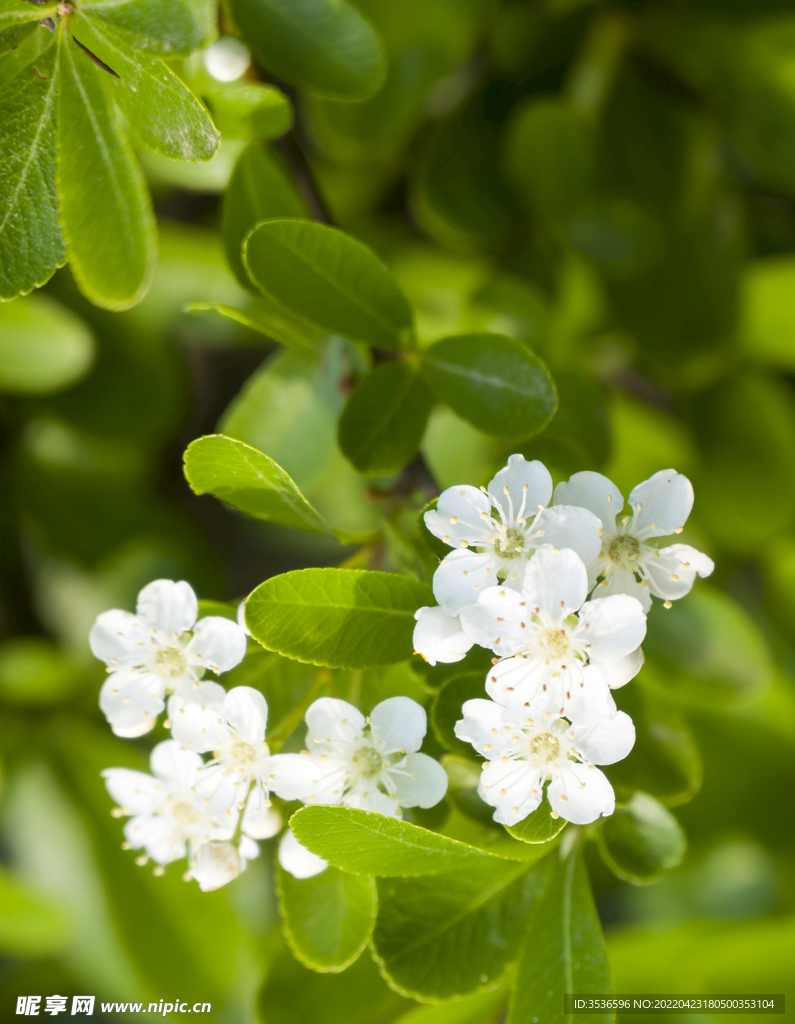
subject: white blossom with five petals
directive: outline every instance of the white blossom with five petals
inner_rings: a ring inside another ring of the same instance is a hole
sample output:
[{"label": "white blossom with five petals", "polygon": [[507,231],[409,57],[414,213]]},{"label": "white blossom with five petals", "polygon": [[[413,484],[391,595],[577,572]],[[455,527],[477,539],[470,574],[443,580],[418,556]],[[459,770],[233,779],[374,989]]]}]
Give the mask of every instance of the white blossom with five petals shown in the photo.
[{"label": "white blossom with five petals", "polygon": [[534,550],[543,544],[571,548],[588,563],[597,558],[601,543],[599,532],[601,525],[596,517],[583,507],[548,507],[552,496],[552,477],[540,461],[527,462],[521,454],[510,455],[507,466],[496,474],[487,488],[478,489],[468,485],[451,486],[440,495],[436,509],[425,513],[425,523],[433,534],[456,549],[441,562],[434,576],[433,589],[439,605],[452,616],[476,602],[481,592],[501,584],[515,590],[521,590],[528,561]]},{"label": "white blossom with five petals", "polygon": [[656,543],[658,538],[681,533],[692,509],[694,498],[692,485],[686,477],[671,469],[660,471],[633,489],[629,496],[630,514],[623,514],[625,499],[616,486],[606,477],[596,472],[582,471],[556,486],[554,497],[555,504],[562,507],[581,506],[600,518],[603,530],[601,549],[593,560],[586,560],[591,588],[601,576],[600,595],[628,594],[637,598],[647,613],[652,605],[652,595],[669,602],[685,596],[693,586],[696,576],[706,577],[712,573],[715,564],[708,556],[685,544],[674,544],[660,549]]},{"label": "white blossom with five petals", "polygon": [[185,701],[202,701],[203,687],[210,685],[200,682],[207,669],[218,674],[230,670],[244,658],[247,638],[239,625],[223,617],[209,616],[197,621],[198,601],[190,585],[183,581],[155,580],[139,593],[135,614],[116,609],[102,613],[95,622],[89,637],[92,653],[107,664],[109,675],[100,692],[100,706],[115,734],[124,737],[136,737],[150,731],[164,707],[165,695],[174,692]]},{"label": "white blossom with five petals", "polygon": [[586,567],[572,549],[540,548],[529,562],[521,594],[506,588],[490,588],[481,595],[478,604],[462,611],[464,629],[482,646],[491,648],[501,659],[487,675],[486,690],[493,699],[504,705],[519,699],[534,719],[547,712],[589,722],[614,715],[615,706],[610,690],[628,682],[642,668],[643,658],[640,646],[646,632],[646,617],[638,600],[627,595],[615,595],[586,602],[588,583]]}]

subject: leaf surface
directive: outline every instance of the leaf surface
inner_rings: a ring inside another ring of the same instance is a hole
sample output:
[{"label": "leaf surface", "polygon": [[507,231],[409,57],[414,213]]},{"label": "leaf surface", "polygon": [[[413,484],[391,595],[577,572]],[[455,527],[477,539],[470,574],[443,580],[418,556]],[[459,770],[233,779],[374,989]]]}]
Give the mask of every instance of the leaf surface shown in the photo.
[{"label": "leaf surface", "polygon": [[87,326],[68,309],[44,295],[34,295],[13,303],[0,304],[0,391],[24,394],[47,393],[69,385],[85,374],[91,364],[94,354],[93,336]]},{"label": "leaf surface", "polygon": [[133,48],[169,58],[188,55],[192,52],[209,46],[217,36],[217,15],[215,3],[210,0],[170,0],[167,4],[160,0],[85,0],[80,6],[81,12],[102,19],[117,33],[122,33]]},{"label": "leaf surface", "polygon": [[606,818],[598,835],[599,848],[605,862],[620,879],[641,885],[655,882],[669,869],[681,863],[687,847],[686,836],[675,816],[653,797],[637,790],[626,805],[617,807],[613,814]]}]

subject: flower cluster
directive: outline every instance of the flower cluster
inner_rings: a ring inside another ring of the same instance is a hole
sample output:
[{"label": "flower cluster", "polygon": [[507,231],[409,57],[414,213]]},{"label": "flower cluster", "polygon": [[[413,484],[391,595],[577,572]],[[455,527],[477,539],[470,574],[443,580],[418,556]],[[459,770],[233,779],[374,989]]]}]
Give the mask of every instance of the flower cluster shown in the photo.
[{"label": "flower cluster", "polygon": [[617,710],[611,691],[629,682],[643,666],[642,643],[653,595],[669,603],[689,592],[696,575],[707,576],[714,569],[711,559],[685,544],[657,547],[659,537],[681,533],[694,502],[691,482],[671,469],[659,472],[630,492],[630,513],[624,514],[625,499],[611,481],[596,472],[579,472],[554,489],[546,467],[514,454],[486,488],[458,486],[447,489],[424,518],[429,530],[454,549],[440,564],[433,581],[438,607],[419,609],[414,637],[415,648],[429,663],[460,661],[475,643],[495,653],[485,686],[489,698],[466,701],[455,733],[486,758],[479,785],[480,796],[495,809],[494,820],[513,826],[539,807],[546,793],[553,815],[581,825],[613,812],[615,800],[611,785],[596,765],[612,764],[628,755],[635,740],[631,718]]},{"label": "flower cluster", "polygon": [[[399,817],[403,807],[430,807],[444,797],[448,776],[435,760],[419,752],[427,727],[425,710],[413,700],[399,695],[379,703],[368,718],[346,701],[321,697],[306,710],[307,748],[302,753],[272,754],[265,739],[268,713],[266,700],[258,690],[243,685],[228,690],[202,676],[207,669],[219,674],[236,666],[246,654],[246,635],[242,626],[220,616],[197,620],[198,602],[188,583],[157,580],[140,593],[135,615],[115,609],[100,615],[89,637],[93,652],[107,663],[109,675],[100,695],[100,705],[116,735],[137,737],[152,729],[168,698],[168,721],[173,738],[156,744],[150,755],[151,774],[113,767],[102,772],[109,792],[116,803],[115,816],[129,816],[124,828],[125,847],[144,851],[137,860],[142,865],[152,859],[159,874],[171,862],[188,858],[187,878],[195,878],[204,892],[215,889],[234,879],[259,850],[257,842],[281,831],[283,819],[271,805],[271,796],[308,803],[341,804]],[[278,850],[282,865],[300,878],[324,869],[326,863],[303,849],[287,829]]]}]

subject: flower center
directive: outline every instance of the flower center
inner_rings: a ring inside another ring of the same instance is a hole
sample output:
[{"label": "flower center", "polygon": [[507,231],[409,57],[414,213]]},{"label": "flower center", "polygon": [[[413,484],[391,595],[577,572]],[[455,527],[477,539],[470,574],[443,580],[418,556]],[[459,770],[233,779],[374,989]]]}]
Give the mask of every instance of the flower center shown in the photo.
[{"label": "flower center", "polygon": [[180,649],[174,646],[160,649],[155,656],[155,670],[158,675],[165,677],[179,677],[185,672],[187,665],[186,659]]},{"label": "flower center", "polygon": [[353,755],[352,760],[358,769],[359,775],[365,778],[372,778],[379,774],[385,766],[385,763],[378,752],[371,746],[366,745],[359,748]]},{"label": "flower center", "polygon": [[232,744],[231,751],[232,758],[236,761],[248,764],[253,764],[257,757],[257,751],[255,747],[242,741],[237,741]]},{"label": "flower center", "polygon": [[538,638],[538,643],[543,652],[549,657],[557,659],[562,659],[566,655],[570,648],[570,641],[565,631],[561,629],[550,628],[541,633]]},{"label": "flower center", "polygon": [[505,532],[505,538],[501,537],[494,542],[494,551],[499,557],[509,559],[519,557],[523,552],[525,541],[525,536],[521,531],[514,528],[508,528]]},{"label": "flower center", "polygon": [[191,823],[198,823],[201,819],[201,815],[197,808],[188,803],[176,803],[172,809],[172,814],[175,819],[184,825]]},{"label": "flower center", "polygon": [[554,762],[558,759],[560,752],[560,744],[558,739],[554,736],[548,733],[535,735],[530,742],[530,752],[537,765]]},{"label": "flower center", "polygon": [[608,555],[612,561],[628,568],[633,569],[638,561],[640,553],[640,545],[638,541],[635,537],[628,535],[622,535],[615,538],[611,543],[608,550]]}]

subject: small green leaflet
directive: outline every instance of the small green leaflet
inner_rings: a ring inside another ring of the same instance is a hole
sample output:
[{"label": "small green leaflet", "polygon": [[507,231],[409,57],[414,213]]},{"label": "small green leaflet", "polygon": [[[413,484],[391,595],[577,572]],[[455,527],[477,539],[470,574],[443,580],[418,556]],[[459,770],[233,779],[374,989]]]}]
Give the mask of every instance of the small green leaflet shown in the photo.
[{"label": "small green leaflet", "polygon": [[219,83],[205,86],[199,90],[210,108],[221,132],[227,138],[275,139],[290,130],[293,122],[292,107],[287,97],[274,86],[248,82]]},{"label": "small green leaflet", "polygon": [[262,293],[293,318],[320,333],[337,334],[381,348],[398,349],[407,347],[413,340],[413,314],[406,297],[376,255],[367,247],[339,230],[306,220],[270,220],[258,224],[245,239],[243,246],[243,262],[251,278]]},{"label": "small green leaflet", "polygon": [[625,806],[618,806],[612,815],[606,818],[598,834],[599,849],[605,862],[618,877],[639,885],[657,882],[665,871],[681,863],[687,847],[686,836],[675,816],[655,799],[637,790]]},{"label": "small green leaflet", "polygon": [[188,55],[192,52],[208,47],[217,37],[217,12],[214,0],[152,0],[85,0],[80,5],[80,13],[104,20],[115,33],[121,34],[132,48],[168,58]]},{"label": "small green leaflet", "polygon": [[278,871],[278,887],[285,937],[295,957],[313,970],[324,972],[341,972],[351,965],[366,948],[373,930],[377,908],[376,888],[373,879],[364,875],[350,874],[331,867],[309,878],[298,880],[279,866]]},{"label": "small green leaflet", "polygon": [[407,822],[359,809],[331,806],[307,806],[296,812],[290,820],[290,827],[302,845],[335,866],[347,871],[382,877],[410,877],[443,874],[455,869],[464,870],[470,866],[486,865],[498,859],[476,848]]},{"label": "small green leaflet", "polygon": [[287,473],[265,454],[250,446],[222,435],[208,435],[192,442],[186,450],[184,457],[184,471],[191,488],[198,494],[209,493],[244,512],[257,518],[312,532],[331,533],[331,529],[303,496]]},{"label": "small green leaflet", "polygon": [[289,572],[266,580],[246,600],[246,623],[252,636],[268,649],[300,661],[337,668],[358,668],[396,663],[411,657],[415,610],[432,602],[429,588],[407,577],[390,573],[331,568],[313,568]]},{"label": "small green leaflet", "polygon": [[280,78],[310,94],[343,101],[360,101],[372,95],[383,85],[386,73],[384,53],[377,34],[354,6],[345,0],[231,0],[233,14],[247,42],[260,62]]},{"label": "small green leaflet", "polygon": [[0,165],[0,300],[11,300],[45,283],[65,260],[65,252],[58,219],[58,201],[55,186],[56,160],[56,123],[58,96],[60,49],[54,38],[45,51],[15,77],[0,94],[0,137],[4,139],[3,156]]},{"label": "small green leaflet", "polygon": [[0,391],[24,394],[48,393],[75,382],[87,371],[94,357],[94,339],[88,327],[68,309],[41,293],[13,302],[0,304]]},{"label": "small green leaflet", "polygon": [[567,823],[565,819],[552,817],[551,808],[545,794],[544,798],[537,809],[514,826],[506,826],[507,831],[516,839],[533,844],[550,842],[563,830]]},{"label": "small green leaflet", "polygon": [[612,989],[603,938],[581,853],[575,847],[564,860],[556,849],[542,862],[546,877],[543,892],[533,905],[527,926],[526,939],[517,967],[514,993],[509,1011],[507,1024],[526,1024],[534,1017],[547,1024],[607,1024],[614,1019],[613,1013],[580,1015],[563,1013],[563,994],[610,993]]},{"label": "small green leaflet", "polygon": [[304,324],[297,323],[286,316],[270,302],[263,298],[242,309],[221,303],[209,302],[192,302],[185,305],[185,312],[196,314],[209,313],[230,319],[285,345],[287,348],[308,349],[321,337],[320,333],[311,334]]}]

